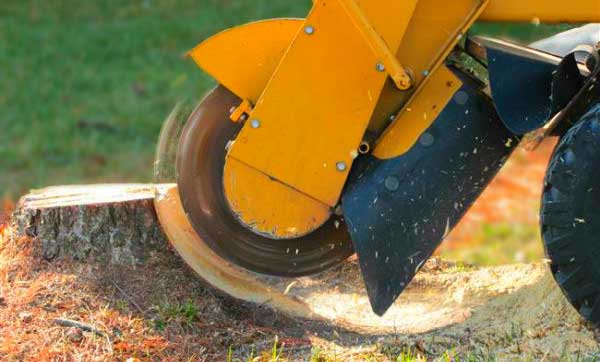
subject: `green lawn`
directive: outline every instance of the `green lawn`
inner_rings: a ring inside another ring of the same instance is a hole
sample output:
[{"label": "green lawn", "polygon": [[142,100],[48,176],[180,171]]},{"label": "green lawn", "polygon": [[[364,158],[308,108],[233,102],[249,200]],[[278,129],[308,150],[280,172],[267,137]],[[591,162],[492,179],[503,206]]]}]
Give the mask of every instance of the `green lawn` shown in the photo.
[{"label": "green lawn", "polygon": [[0,195],[16,197],[26,189],[53,184],[120,181],[141,182],[151,181],[154,147],[163,120],[178,100],[196,100],[214,83],[183,55],[196,44],[219,30],[251,20],[279,16],[300,16],[307,11],[311,1],[269,0],[215,0],[77,1],[73,0],[39,1],[2,0],[0,8]]},{"label": "green lawn", "polygon": [[[154,146],[163,120],[175,103],[181,100],[196,100],[212,85],[212,81],[183,56],[186,51],[210,35],[222,29],[256,19],[280,16],[303,16],[311,5],[311,0],[207,0],[83,1],[69,0],[43,1],[3,0],[0,4],[0,171],[0,196],[17,196],[28,189],[53,184],[99,182],[145,182],[151,180]],[[547,34],[549,30],[527,25],[518,27],[502,26],[479,26],[479,32],[516,35],[527,40]]]}]

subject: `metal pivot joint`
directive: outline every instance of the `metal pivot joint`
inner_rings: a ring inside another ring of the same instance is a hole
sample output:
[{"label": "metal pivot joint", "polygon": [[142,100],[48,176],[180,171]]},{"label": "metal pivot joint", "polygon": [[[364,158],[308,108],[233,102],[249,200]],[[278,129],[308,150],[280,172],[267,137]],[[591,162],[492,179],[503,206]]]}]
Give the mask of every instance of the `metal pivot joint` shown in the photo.
[{"label": "metal pivot joint", "polygon": [[230,118],[230,120],[236,123],[241,121],[245,121],[248,117],[249,114],[251,114],[253,108],[252,105],[249,100],[243,100],[239,106],[237,107],[233,107],[231,111]]},{"label": "metal pivot joint", "polygon": [[399,62],[396,56],[382,37],[375,29],[364,13],[354,0],[339,0],[345,11],[361,34],[364,40],[368,45],[376,57],[381,60],[375,65],[378,72],[387,72],[397,88],[401,90],[407,90],[411,88],[414,82],[409,70],[403,67]]}]

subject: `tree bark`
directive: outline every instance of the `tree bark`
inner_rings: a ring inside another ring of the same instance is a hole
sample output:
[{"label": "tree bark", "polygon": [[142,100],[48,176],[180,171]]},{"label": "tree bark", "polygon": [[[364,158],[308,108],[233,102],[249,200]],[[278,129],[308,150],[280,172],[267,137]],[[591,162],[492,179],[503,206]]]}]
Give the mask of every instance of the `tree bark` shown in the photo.
[{"label": "tree bark", "polygon": [[13,216],[18,234],[39,238],[43,247],[43,256],[48,260],[63,258],[78,260],[94,260],[119,265],[134,265],[143,263],[152,253],[168,249],[169,245],[160,227],[153,204],[155,189],[153,185],[118,184],[114,185],[68,186],[52,187],[35,191],[21,198]]}]

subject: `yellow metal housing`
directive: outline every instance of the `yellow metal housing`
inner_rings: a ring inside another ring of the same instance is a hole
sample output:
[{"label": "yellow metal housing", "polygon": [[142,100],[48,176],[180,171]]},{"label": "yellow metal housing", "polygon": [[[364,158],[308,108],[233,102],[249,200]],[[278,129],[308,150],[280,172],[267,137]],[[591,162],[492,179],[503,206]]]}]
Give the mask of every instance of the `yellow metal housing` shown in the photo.
[{"label": "yellow metal housing", "polygon": [[[405,90],[409,88],[412,84],[412,80],[408,70],[402,67],[394,53],[389,47],[383,37],[374,28],[361,7],[353,0],[342,0],[340,3],[348,15],[367,43],[371,48],[376,57],[382,60],[378,67],[389,74],[398,89]],[[414,9],[414,4],[410,4],[413,11]],[[387,39],[393,39],[392,35]]]},{"label": "yellow metal housing", "polygon": [[[401,110],[380,139],[373,155],[382,158],[391,158],[399,156],[408,150],[407,146],[413,145],[419,135],[427,129],[435,119],[430,117],[437,114],[446,106],[448,101],[462,83],[444,67],[440,67],[452,49],[485,8],[488,0],[457,0],[441,14],[437,0],[420,0],[397,55],[401,62],[415,70],[415,81],[419,86],[408,102],[405,95],[400,95],[389,85],[382,93],[376,114],[378,118],[387,120],[389,115]],[[408,109],[417,109],[427,113],[417,118]],[[436,109],[424,110],[425,104],[435,105]],[[444,82],[452,82],[452,87],[443,87]]]},{"label": "yellow metal housing", "polygon": [[432,75],[427,83],[409,102],[410,106],[404,108],[395,122],[388,128],[374,151],[373,155],[378,158],[383,159],[389,159],[405,153],[409,151],[426,129],[430,127],[458,89],[462,86],[462,82],[445,66],[440,66]]},{"label": "yellow metal housing", "polygon": [[[356,26],[355,18],[347,15],[346,0],[321,0],[316,2],[304,25],[283,58],[231,150],[228,157],[234,158],[332,207],[336,205],[362,139],[387,77],[385,70],[377,67],[383,60],[377,57],[370,44],[364,40],[361,29]],[[386,0],[371,1],[363,14],[372,21],[374,29],[385,29],[389,37],[383,39],[395,53],[404,35],[403,23],[407,26],[417,1],[390,2]],[[399,15],[393,18],[382,15],[391,13]],[[373,19],[382,20],[376,24]]]},{"label": "yellow metal housing", "polygon": [[201,43],[188,53],[197,65],[239,97],[248,100],[253,104],[257,102],[285,52],[303,23],[304,19],[276,19],[255,22],[226,30],[212,37]]},{"label": "yellow metal housing", "polygon": [[290,19],[262,21],[227,30],[204,42],[189,53],[196,63],[245,102],[231,114],[234,121],[250,113],[244,127],[231,147],[226,164],[224,185],[229,203],[241,220],[256,231],[282,238],[300,236],[314,230],[326,220],[337,203],[360,144],[367,129],[381,135],[373,154],[380,158],[392,158],[404,154],[431,124],[462,83],[442,63],[475,20],[497,21],[576,22],[600,21],[600,0],[581,0],[576,5],[557,0],[457,0],[441,8],[439,0],[315,0],[313,9],[306,20]]},{"label": "yellow metal housing", "polygon": [[575,1],[553,0],[492,0],[490,4],[482,14],[479,20],[492,21],[517,22],[518,21],[529,22],[533,21],[538,22],[564,22],[571,23],[594,22],[600,21],[600,0],[579,0]]},{"label": "yellow metal housing", "polygon": [[[308,234],[324,224],[330,217],[330,208],[326,205],[299,192],[279,182],[233,158],[227,158],[224,177],[224,186],[225,194],[231,209],[239,219],[243,220],[247,226],[256,232],[274,238],[291,238],[300,237]],[[259,205],[268,205],[268,207],[256,207]]]}]

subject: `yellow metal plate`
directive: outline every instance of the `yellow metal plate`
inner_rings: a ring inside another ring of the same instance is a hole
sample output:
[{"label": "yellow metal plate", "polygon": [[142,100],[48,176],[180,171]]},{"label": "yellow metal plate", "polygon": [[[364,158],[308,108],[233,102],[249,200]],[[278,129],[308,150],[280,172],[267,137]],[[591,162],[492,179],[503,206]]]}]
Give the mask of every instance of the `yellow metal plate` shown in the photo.
[{"label": "yellow metal plate", "polygon": [[431,75],[431,79],[425,85],[411,100],[408,107],[404,108],[397,121],[388,128],[373,153],[375,157],[382,159],[392,158],[408,152],[417,141],[423,132],[431,125],[448,103],[457,90],[462,86],[462,82],[445,66],[441,66]]},{"label": "yellow metal plate", "polygon": [[303,19],[277,19],[255,22],[226,30],[206,40],[188,53],[201,68],[235,94],[242,99],[246,99],[255,104],[265,88],[285,52],[298,32],[304,21]]},{"label": "yellow metal plate", "polygon": [[245,224],[256,232],[272,238],[289,238],[300,237],[310,233],[324,224],[330,218],[330,208],[326,205],[299,192],[279,182],[232,158],[227,158],[224,176],[224,186],[225,194],[231,208],[238,217],[243,220]]},{"label": "yellow metal plate", "polygon": [[404,39],[397,53],[399,61],[414,70],[417,82],[421,82],[427,75],[432,73],[445,59],[448,54],[483,10],[488,2],[487,0],[454,0],[451,6],[445,6],[441,10],[439,0],[420,0],[418,4]]},{"label": "yellow metal plate", "polygon": [[[323,0],[317,1],[305,24],[312,27],[312,32],[301,31],[284,57],[228,155],[330,206],[336,205],[359,146],[387,77],[387,73],[378,71],[376,66],[379,61],[372,50],[346,12],[341,0]],[[411,1],[391,2],[383,0],[370,0],[364,14],[371,20],[375,29],[382,33],[392,25],[396,26],[396,34],[389,30],[386,41],[391,48],[402,40],[403,32],[398,26],[404,18],[408,19],[412,13],[409,5]],[[393,17],[383,16],[386,11],[397,15]],[[385,24],[375,23],[381,19]]]},{"label": "yellow metal plate", "polygon": [[492,21],[515,21],[566,22],[575,23],[582,22],[600,22],[600,0],[579,0],[575,1],[555,0],[492,0],[487,8],[481,16],[481,20]]},{"label": "yellow metal plate", "polygon": [[[418,3],[397,55],[400,63],[412,69],[415,75],[416,94],[420,92],[462,36],[478,17],[484,9],[488,0],[454,0],[451,6],[445,7],[441,12],[439,1],[435,0],[420,0]],[[392,85],[386,84],[370,124],[370,130],[376,133],[383,131],[390,123],[391,116],[395,123],[405,122],[397,117],[403,107],[412,107],[411,103],[404,105],[409,99],[416,100],[411,94],[397,92]],[[402,133],[388,133],[383,137],[394,137],[385,141],[386,158],[398,157],[401,153],[392,154],[388,145],[393,143],[404,144],[411,144],[415,138],[409,133],[406,139],[402,139]],[[439,101],[435,102],[443,108],[445,100],[449,99],[449,95],[444,92],[439,94]],[[427,125],[421,122],[421,132],[425,131]],[[397,150],[403,150],[400,146]]]}]

